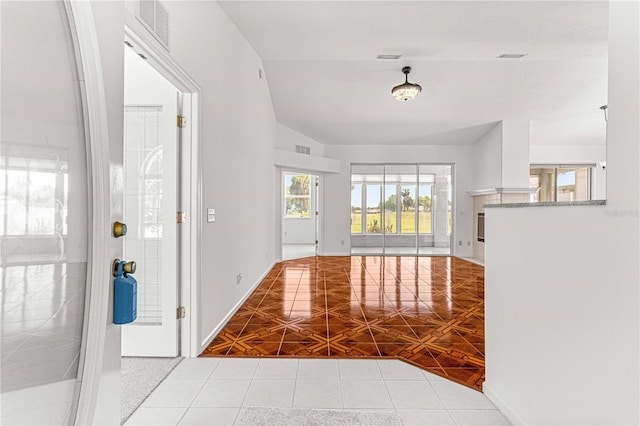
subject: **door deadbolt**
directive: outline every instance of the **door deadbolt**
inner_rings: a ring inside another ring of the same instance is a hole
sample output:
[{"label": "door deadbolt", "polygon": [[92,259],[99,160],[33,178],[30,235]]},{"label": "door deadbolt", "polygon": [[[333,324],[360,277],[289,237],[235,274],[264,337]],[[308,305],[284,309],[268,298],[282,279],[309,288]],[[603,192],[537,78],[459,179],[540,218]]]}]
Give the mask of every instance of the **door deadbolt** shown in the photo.
[{"label": "door deadbolt", "polygon": [[127,225],[123,223],[116,221],[113,225],[113,235],[116,239],[117,238],[124,236],[127,234]]},{"label": "door deadbolt", "polygon": [[136,263],[133,261],[127,262],[119,260],[121,259],[116,259],[113,261],[112,268],[112,273],[114,277],[118,276],[118,268],[121,264],[122,266],[122,271],[125,273],[130,274],[134,274],[136,270]]}]

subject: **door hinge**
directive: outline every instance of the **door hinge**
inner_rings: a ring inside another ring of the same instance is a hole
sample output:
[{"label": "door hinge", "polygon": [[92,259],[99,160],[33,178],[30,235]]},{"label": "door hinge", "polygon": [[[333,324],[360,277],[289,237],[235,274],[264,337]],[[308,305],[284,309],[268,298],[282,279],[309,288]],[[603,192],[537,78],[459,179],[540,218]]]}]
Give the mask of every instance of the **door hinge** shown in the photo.
[{"label": "door hinge", "polygon": [[315,244],[317,245],[318,244],[318,240],[315,240]]},{"label": "door hinge", "polygon": [[178,307],[177,308],[177,319],[184,319],[186,315],[186,312],[185,307],[180,306]]},{"label": "door hinge", "polygon": [[177,117],[177,125],[179,128],[183,128],[186,127],[186,117],[179,115]]},{"label": "door hinge", "polygon": [[319,214],[318,210],[317,212],[316,210],[315,215],[318,216]]},{"label": "door hinge", "polygon": [[319,186],[319,182],[316,181],[315,184],[316,188],[317,187]]},{"label": "door hinge", "polygon": [[176,216],[176,220],[178,224],[181,224],[186,222],[186,213],[184,212],[177,212]]}]

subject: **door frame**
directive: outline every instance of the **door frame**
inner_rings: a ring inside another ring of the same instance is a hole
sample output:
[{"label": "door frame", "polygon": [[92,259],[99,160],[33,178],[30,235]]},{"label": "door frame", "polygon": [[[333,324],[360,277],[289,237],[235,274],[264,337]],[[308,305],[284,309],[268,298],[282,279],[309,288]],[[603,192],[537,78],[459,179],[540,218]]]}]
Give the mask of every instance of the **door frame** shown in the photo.
[{"label": "door frame", "polygon": [[178,227],[178,305],[185,308],[185,318],[178,322],[178,354],[184,357],[195,357],[199,355],[199,341],[200,329],[198,320],[201,307],[198,299],[199,289],[200,266],[201,204],[202,191],[199,136],[200,132],[201,88],[180,66],[138,20],[126,12],[124,34],[125,39],[133,45],[136,52],[144,54],[149,64],[177,88],[182,94],[182,113],[187,119],[187,125],[181,129],[180,142],[178,189],[179,193],[178,210],[186,213],[186,223]]},{"label": "door frame", "polygon": [[284,230],[283,226],[284,222],[284,196],[283,192],[284,184],[284,173],[293,173],[304,174],[317,177],[318,181],[318,186],[315,191],[315,196],[316,210],[318,214],[315,218],[315,228],[316,238],[318,242],[316,245],[316,255],[321,256],[324,252],[323,234],[324,204],[323,202],[324,174],[320,172],[311,170],[288,167],[276,166],[276,201],[277,205],[276,222],[276,247],[275,251],[276,257],[279,261],[283,261],[283,256]]},{"label": "door frame", "polygon": [[91,4],[80,0],[64,0],[63,4],[66,11],[73,43],[80,84],[81,98],[84,120],[88,171],[90,178],[88,184],[90,225],[87,270],[87,281],[89,285],[86,298],[83,331],[78,372],[78,380],[80,386],[76,388],[77,397],[72,408],[75,418],[69,419],[76,424],[92,424],[99,395],[108,325],[113,321],[109,318],[111,285],[104,285],[105,277],[110,277],[110,267],[111,240],[107,230],[110,229],[111,203],[111,186],[109,164],[110,155],[106,99],[98,39]]}]

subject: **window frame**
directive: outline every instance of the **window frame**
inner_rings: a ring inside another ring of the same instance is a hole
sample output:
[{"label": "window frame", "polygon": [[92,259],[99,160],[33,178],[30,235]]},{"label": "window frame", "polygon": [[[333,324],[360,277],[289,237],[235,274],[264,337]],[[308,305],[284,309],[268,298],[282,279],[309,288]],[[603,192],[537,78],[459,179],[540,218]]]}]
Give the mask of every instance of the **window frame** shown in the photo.
[{"label": "window frame", "polygon": [[[316,185],[311,179],[312,175],[304,173],[284,172],[284,181],[285,185],[283,185],[283,220],[310,220],[313,214],[314,214],[311,203],[312,197],[312,185]],[[307,176],[309,179],[309,192],[307,195],[293,194],[287,194],[287,185],[286,187],[287,176]],[[287,216],[287,203],[289,199],[306,199],[309,201],[307,203],[309,211],[309,215],[296,217]]]},{"label": "window frame", "polygon": [[[596,164],[590,163],[579,163],[569,164],[571,163],[554,164],[532,163],[529,168],[529,179],[530,181],[532,176],[542,176],[530,173],[534,169],[552,169],[553,177],[553,185],[552,189],[553,195],[553,200],[549,200],[541,201],[540,199],[536,200],[534,198],[537,194],[531,194],[530,202],[536,203],[543,202],[564,202],[562,201],[558,201],[558,181],[559,171],[562,169],[568,169],[574,172],[580,169],[587,169],[587,173],[586,192],[587,196],[586,200],[571,200],[574,201],[589,201],[593,199],[593,175]],[[538,177],[538,188],[541,188],[540,184],[540,180]]]}]

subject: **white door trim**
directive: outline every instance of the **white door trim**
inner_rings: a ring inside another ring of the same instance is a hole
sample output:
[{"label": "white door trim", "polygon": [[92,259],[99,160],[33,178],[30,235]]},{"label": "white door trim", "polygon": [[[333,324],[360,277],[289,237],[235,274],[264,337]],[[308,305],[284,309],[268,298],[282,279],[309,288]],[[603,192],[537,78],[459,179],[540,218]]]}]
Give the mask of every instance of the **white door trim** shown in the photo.
[{"label": "white door trim", "polygon": [[179,233],[180,264],[178,265],[180,282],[178,298],[179,304],[186,309],[186,317],[179,323],[179,354],[185,357],[195,357],[199,355],[199,346],[200,325],[198,319],[200,314],[199,295],[200,260],[201,210],[201,174],[199,138],[200,130],[200,87],[180,66],[168,53],[165,49],[134,16],[126,12],[125,21],[125,38],[133,44],[136,52],[143,53],[153,67],[183,93],[183,100],[182,104],[183,114],[187,119],[186,127],[182,129],[181,177],[179,190],[180,194],[179,206],[186,214],[186,221]]},{"label": "white door trim", "polygon": [[89,214],[91,225],[89,248],[87,280],[89,284],[83,333],[81,355],[78,378],[80,388],[75,419],[76,424],[92,424],[100,385],[107,324],[111,323],[109,312],[110,279],[109,234],[110,207],[109,142],[105,92],[98,41],[92,10],[90,3],[82,0],[65,0],[64,4],[66,9],[73,41],[81,93],[87,148],[89,183],[88,187],[90,203]]}]

